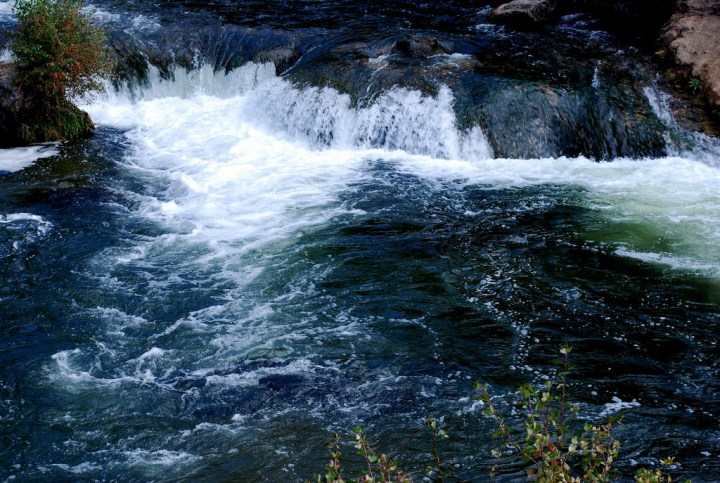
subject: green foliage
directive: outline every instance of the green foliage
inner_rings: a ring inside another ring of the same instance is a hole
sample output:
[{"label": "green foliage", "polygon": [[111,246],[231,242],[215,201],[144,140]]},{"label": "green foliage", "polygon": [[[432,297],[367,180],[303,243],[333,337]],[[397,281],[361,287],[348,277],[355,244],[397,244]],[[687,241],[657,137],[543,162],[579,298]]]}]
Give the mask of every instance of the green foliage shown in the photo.
[{"label": "green foliage", "polygon": [[12,34],[10,45],[15,57],[15,82],[23,97],[23,106],[18,114],[21,138],[27,142],[75,139],[89,132],[93,127],[90,117],[75,106],[71,100],[85,96],[94,91],[103,89],[102,77],[109,75],[112,64],[103,30],[92,23],[91,14],[81,11],[82,4],[80,0],[16,0],[14,7],[19,23],[16,31]]},{"label": "green foliage", "polygon": [[[563,357],[556,362],[559,367],[558,377],[537,388],[529,384],[519,387],[517,394],[517,406],[525,419],[510,418],[500,413],[493,403],[486,386],[475,385],[482,391],[478,398],[486,404],[485,416],[494,420],[499,428],[495,435],[503,441],[503,447],[491,451],[496,462],[489,472],[493,481],[497,480],[504,449],[508,449],[528,464],[527,474],[530,481],[549,483],[611,482],[622,478],[615,466],[621,444],[613,436],[614,427],[621,422],[622,417],[612,417],[601,423],[580,422],[576,419],[580,407],[567,401],[567,378],[573,367],[569,362],[570,346],[564,345],[559,349]],[[336,433],[330,447],[330,462],[326,465],[324,475],[317,477],[317,483],[340,483],[399,482],[412,481],[411,476],[400,470],[395,462],[388,459],[385,454],[378,455],[369,442],[363,428],[356,427],[352,442],[362,462],[361,476],[352,479],[345,476],[341,460],[340,439]],[[426,467],[424,480],[444,482],[450,475],[443,465],[437,443],[448,436],[435,419],[429,418],[423,422],[430,428],[433,462]],[[635,476],[636,483],[670,483],[673,479],[661,469],[640,469]],[[671,466],[675,461],[670,456],[660,461],[663,466]],[[686,479],[680,479],[681,482],[692,483]]]},{"label": "green foliage", "polygon": [[17,0],[14,7],[19,23],[18,27],[11,40],[11,48],[15,56],[17,69],[16,78],[19,87],[24,94],[43,101],[58,104],[103,88],[101,77],[109,74],[112,65],[103,30],[92,23],[90,13],[81,12],[81,0]]},{"label": "green foliage", "polygon": [[[564,358],[560,363],[562,368],[557,382],[549,381],[539,389],[527,384],[519,388],[520,406],[525,414],[523,435],[519,435],[494,406],[485,386],[480,397],[488,406],[485,415],[495,420],[499,428],[499,436],[526,461],[532,463],[527,474],[538,481],[569,482],[581,481],[580,477],[593,481],[608,481],[617,476],[612,468],[612,464],[618,454],[619,444],[612,436],[613,422],[597,426],[586,423],[580,433],[571,432],[571,422],[578,411],[578,406],[569,404],[566,399],[566,381],[568,373],[572,368],[568,361],[570,349],[567,345],[560,348]],[[494,476],[498,469],[496,464],[491,472]],[[499,460],[499,453],[495,452],[495,457]]]},{"label": "green foliage", "polygon": [[703,84],[702,86],[702,81],[697,77],[692,77],[688,82],[688,86],[693,93],[697,93],[698,90],[702,90]]},{"label": "green foliage", "polygon": [[49,140],[70,140],[80,138],[90,133],[94,126],[92,121],[87,113],[68,102],[57,106],[49,106],[44,104],[32,105],[20,111],[20,131],[19,136],[24,142],[31,143],[41,142]]},{"label": "green foliage", "polygon": [[432,418],[426,418],[424,422],[430,428],[432,444],[432,453],[434,466],[430,466],[426,467],[426,474],[435,478],[432,478],[436,481],[444,482],[446,477],[449,476],[448,471],[443,467],[438,447],[438,441],[441,439],[446,439],[449,437],[443,429],[439,428],[436,420]]},{"label": "green foliage", "polygon": [[[556,362],[561,367],[557,381],[548,381],[540,389],[527,384],[518,389],[519,406],[525,415],[522,430],[516,428],[517,421],[508,422],[493,404],[486,387],[477,386],[483,391],[479,398],[488,405],[484,415],[495,420],[500,430],[496,433],[504,442],[505,446],[511,449],[530,465],[527,471],[528,477],[538,482],[567,483],[592,482],[608,482],[617,480],[621,475],[613,466],[619,454],[620,443],[613,437],[613,430],[622,418],[612,418],[601,424],[585,423],[581,425],[575,420],[580,407],[567,401],[567,377],[573,366],[567,360],[572,348],[564,344],[560,349],[563,359]],[[636,481],[642,483],[659,483],[670,482],[671,478],[660,470],[640,470],[636,476]],[[492,453],[497,462],[491,469],[490,474],[495,482],[502,452],[496,449]],[[663,464],[672,464],[672,458],[663,460]]]},{"label": "green foliage", "polygon": [[339,435],[335,434],[333,441],[330,445],[330,462],[326,465],[324,475],[317,476],[317,483],[365,483],[388,482],[413,482],[412,477],[404,473],[398,466],[395,461],[391,460],[384,454],[378,454],[369,442],[364,429],[357,426],[354,430],[353,445],[365,466],[360,477],[345,479],[341,458]]}]

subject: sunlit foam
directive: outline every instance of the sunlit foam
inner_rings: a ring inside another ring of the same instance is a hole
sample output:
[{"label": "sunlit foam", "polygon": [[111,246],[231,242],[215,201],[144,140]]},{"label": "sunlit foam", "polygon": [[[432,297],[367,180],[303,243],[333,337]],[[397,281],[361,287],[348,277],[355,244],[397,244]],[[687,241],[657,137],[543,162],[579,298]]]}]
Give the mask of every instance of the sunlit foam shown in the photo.
[{"label": "sunlit foam", "polygon": [[88,4],[80,10],[84,13],[92,15],[93,19],[101,23],[110,23],[118,21],[120,19],[120,15],[116,13],[112,13],[100,8],[99,8],[92,4]]},{"label": "sunlit foam", "polygon": [[39,145],[24,147],[4,149],[0,149],[0,172],[15,172],[26,168],[32,165],[36,161],[40,159],[50,157],[58,154],[57,144],[49,144],[47,145]]},{"label": "sunlit foam", "polygon": [[[441,86],[434,97],[402,88],[392,88],[366,106],[353,106],[349,97],[330,88],[298,87],[276,76],[272,64],[249,64],[227,73],[205,66],[193,71],[175,69],[172,80],[163,80],[157,71],[151,71],[148,84],[111,93],[88,108],[96,122],[126,129],[134,149],[128,163],[168,179],[165,195],[144,203],[142,213],[179,229],[183,237],[206,241],[220,255],[247,251],[288,237],[305,227],[323,224],[346,210],[337,202],[340,193],[364,179],[363,160],[382,159],[392,162],[398,169],[421,177],[460,180],[464,183],[506,186],[561,184],[581,187],[587,194],[585,202],[609,221],[608,226],[641,218],[674,240],[668,245],[703,264],[720,264],[715,248],[718,241],[720,180],[717,167],[706,159],[693,159],[692,155],[651,160],[620,159],[602,164],[584,158],[572,159],[511,160],[495,159],[480,127],[458,130],[451,89]],[[652,90],[645,92],[661,118],[667,113]],[[625,249],[645,251],[626,240]]]},{"label": "sunlit foam", "polygon": [[0,20],[5,21],[17,21],[13,11],[13,2],[0,2]]}]

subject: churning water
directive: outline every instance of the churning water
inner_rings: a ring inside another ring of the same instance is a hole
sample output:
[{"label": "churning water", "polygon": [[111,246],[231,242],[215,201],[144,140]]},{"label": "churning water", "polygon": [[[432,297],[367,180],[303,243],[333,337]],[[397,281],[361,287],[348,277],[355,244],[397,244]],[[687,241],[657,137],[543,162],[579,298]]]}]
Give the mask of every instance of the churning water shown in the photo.
[{"label": "churning water", "polygon": [[[569,385],[585,419],[626,412],[618,437],[623,443],[623,469],[677,454],[678,473],[713,481],[720,473],[717,345],[720,284],[720,163],[716,141],[707,138],[668,147],[670,155],[600,162],[582,157],[499,159],[483,128],[459,120],[455,90],[442,82],[431,93],[398,84],[362,102],[330,86],[301,85],[279,75],[272,63],[247,62],[226,71],[198,61],[192,69],[148,67],[144,81],[122,83],[85,105],[99,128],[93,139],[73,145],[32,148],[40,159],[27,168],[28,150],[0,153],[0,234],[1,272],[0,471],[3,478],[49,479],[298,481],[323,468],[329,434],[361,424],[408,468],[424,468],[431,446],[420,420],[436,416],[452,436],[441,451],[458,478],[482,481],[491,465],[492,429],[472,395],[471,381],[490,383],[500,399],[517,385],[549,376],[559,343],[571,342],[578,367]],[[107,22],[134,22],[120,10],[104,14]],[[508,458],[504,474],[522,474],[522,468]]]}]

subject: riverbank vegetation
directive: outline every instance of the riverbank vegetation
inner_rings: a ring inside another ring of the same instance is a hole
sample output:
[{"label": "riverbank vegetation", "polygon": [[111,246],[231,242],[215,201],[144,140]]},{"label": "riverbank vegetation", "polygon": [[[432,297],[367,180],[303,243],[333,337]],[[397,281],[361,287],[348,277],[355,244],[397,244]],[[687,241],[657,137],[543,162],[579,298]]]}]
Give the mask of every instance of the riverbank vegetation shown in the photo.
[{"label": "riverbank vegetation", "polygon": [[16,115],[18,138],[25,143],[77,139],[89,133],[94,127],[89,115],[75,106],[74,101],[104,88],[102,78],[109,75],[112,65],[104,31],[92,22],[92,13],[83,9],[82,1],[77,0],[17,0],[13,8],[18,20],[18,27],[11,37],[10,47],[14,57],[14,83],[21,97]]},{"label": "riverbank vegetation", "polygon": [[[579,420],[580,406],[569,401],[567,391],[567,378],[573,367],[569,360],[570,346],[564,345],[559,349],[563,357],[555,362],[559,367],[558,377],[539,386],[524,384],[511,398],[512,412],[504,415],[495,404],[487,386],[475,385],[480,394],[475,397],[485,405],[484,416],[493,420],[498,428],[494,435],[500,442],[500,447],[491,451],[496,462],[489,471],[489,477],[494,482],[508,476],[501,473],[504,465],[521,459],[527,466],[526,473],[529,481],[552,483],[608,482],[628,479],[616,466],[621,444],[613,435],[614,429],[622,420],[622,416],[612,416],[603,421]],[[345,483],[398,482],[413,481],[412,476],[398,467],[398,463],[379,453],[369,441],[364,428],[356,427],[351,442],[360,459],[360,468],[345,469],[341,456],[341,438],[336,433],[330,446],[330,459],[323,474],[316,477],[318,483]],[[432,460],[424,471],[424,480],[439,482],[452,481],[452,475],[447,465],[442,461],[438,447],[439,441],[449,437],[435,419],[427,418],[424,423],[430,427],[432,446]],[[674,479],[663,470],[641,468],[634,474],[635,483],[670,483]],[[673,456],[660,460],[663,466],[673,465]]]}]

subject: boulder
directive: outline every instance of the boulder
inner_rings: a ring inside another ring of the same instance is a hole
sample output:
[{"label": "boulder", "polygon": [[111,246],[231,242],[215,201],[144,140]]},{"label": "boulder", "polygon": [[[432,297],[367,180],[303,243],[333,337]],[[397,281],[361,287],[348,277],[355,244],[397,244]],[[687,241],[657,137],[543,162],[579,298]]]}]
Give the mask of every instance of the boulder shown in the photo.
[{"label": "boulder", "polygon": [[436,37],[426,36],[406,36],[396,42],[391,50],[392,54],[400,55],[406,57],[418,59],[425,59],[434,55],[447,54],[451,52],[450,48],[439,41]]},{"label": "boulder", "polygon": [[[720,107],[720,15],[687,13],[675,15],[663,33],[663,37],[673,55],[677,64],[689,68],[691,75],[700,79],[707,97],[711,104],[716,107]],[[713,2],[705,2],[709,5],[702,5],[700,0],[691,1],[687,2],[697,8],[705,6],[709,8],[717,8]]]},{"label": "boulder", "polygon": [[490,13],[490,18],[496,21],[507,23],[532,24],[538,24],[546,21],[553,15],[555,8],[555,1],[551,0],[515,0],[501,5],[494,9]]}]

